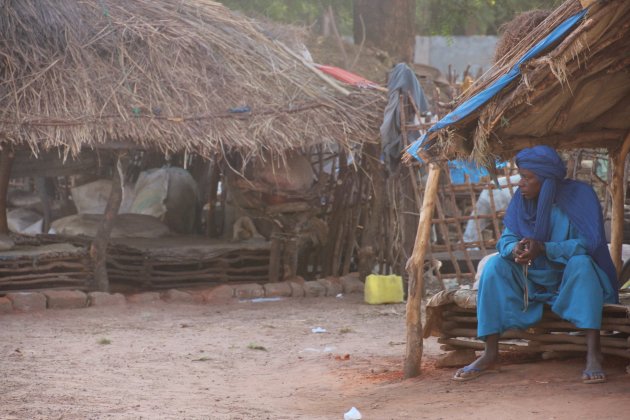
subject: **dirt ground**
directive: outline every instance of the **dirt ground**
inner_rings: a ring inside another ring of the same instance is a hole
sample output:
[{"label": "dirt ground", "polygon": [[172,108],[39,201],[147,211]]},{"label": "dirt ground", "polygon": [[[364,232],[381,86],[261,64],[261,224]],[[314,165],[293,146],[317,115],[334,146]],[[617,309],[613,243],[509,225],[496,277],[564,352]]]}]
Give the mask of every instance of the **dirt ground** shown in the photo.
[{"label": "dirt ground", "polygon": [[[625,373],[626,360],[609,358],[604,364],[610,379],[606,384],[584,385],[579,380],[582,358],[559,361],[505,362],[502,373],[484,376],[475,381],[459,383],[450,380],[454,369],[435,369],[434,362],[441,352],[434,338],[426,341],[423,374],[418,378],[403,381],[401,368],[405,349],[405,305],[364,305],[360,294],[334,298],[296,298],[267,302],[243,302],[221,305],[157,303],[0,315],[0,419],[340,419],[354,405],[365,419],[573,419],[577,418],[630,419],[630,375]],[[327,332],[312,332],[319,327]]]}]

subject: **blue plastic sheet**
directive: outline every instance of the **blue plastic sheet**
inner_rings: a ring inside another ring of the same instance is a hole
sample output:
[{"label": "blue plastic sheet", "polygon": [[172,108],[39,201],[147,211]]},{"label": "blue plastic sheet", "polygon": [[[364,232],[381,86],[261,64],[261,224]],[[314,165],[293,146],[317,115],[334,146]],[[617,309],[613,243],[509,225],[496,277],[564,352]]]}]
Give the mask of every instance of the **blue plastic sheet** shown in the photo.
[{"label": "blue plastic sheet", "polygon": [[437,131],[459,121],[472,113],[503,89],[521,73],[520,68],[523,63],[537,56],[557,41],[565,37],[586,14],[589,9],[585,9],[567,19],[559,25],[548,35],[529,50],[520,58],[508,72],[500,77],[484,90],[478,93],[463,103],[450,113],[444,117],[434,125],[421,137],[417,140],[408,148],[407,152],[413,156],[416,160],[423,161],[418,155],[418,150],[424,146],[424,143],[430,133]]}]

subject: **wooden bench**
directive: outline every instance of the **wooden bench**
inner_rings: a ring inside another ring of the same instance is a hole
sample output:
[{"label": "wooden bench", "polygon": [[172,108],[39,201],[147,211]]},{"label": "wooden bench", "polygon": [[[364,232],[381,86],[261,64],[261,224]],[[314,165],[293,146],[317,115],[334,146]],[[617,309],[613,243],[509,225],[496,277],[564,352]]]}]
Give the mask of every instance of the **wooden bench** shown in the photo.
[{"label": "wooden bench", "polygon": [[[440,292],[432,297],[427,303],[424,337],[437,336],[442,350],[449,351],[465,349],[484,350],[484,342],[477,339],[476,290],[459,289]],[[499,351],[508,351],[546,354],[552,353],[561,353],[586,352],[586,338],[573,324],[560,318],[547,307],[544,308],[542,321],[526,330],[508,330],[502,334],[499,344]],[[606,304],[603,309],[601,347],[603,353],[619,356],[630,360],[630,298],[630,291],[619,293],[622,304],[614,305]]]}]

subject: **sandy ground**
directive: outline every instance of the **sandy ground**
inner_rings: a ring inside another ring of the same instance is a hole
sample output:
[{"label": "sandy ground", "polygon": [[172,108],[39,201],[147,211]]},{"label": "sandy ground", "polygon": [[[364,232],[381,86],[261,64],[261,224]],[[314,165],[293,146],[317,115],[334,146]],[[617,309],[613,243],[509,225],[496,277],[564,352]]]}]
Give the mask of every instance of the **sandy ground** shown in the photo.
[{"label": "sandy ground", "polygon": [[[577,418],[630,419],[630,375],[625,373],[625,360],[607,359],[605,366],[610,378],[606,384],[584,385],[579,381],[582,359],[505,363],[502,372],[462,384],[450,380],[454,369],[435,369],[434,362],[441,352],[434,338],[426,341],[423,376],[403,381],[401,369],[405,348],[405,305],[370,306],[363,303],[360,294],[340,298],[296,298],[270,302],[244,302],[222,305],[187,305],[160,302],[113,307],[60,310],[0,316],[0,419],[340,419],[354,405],[366,419],[573,419]],[[313,333],[318,326],[327,332]]]}]

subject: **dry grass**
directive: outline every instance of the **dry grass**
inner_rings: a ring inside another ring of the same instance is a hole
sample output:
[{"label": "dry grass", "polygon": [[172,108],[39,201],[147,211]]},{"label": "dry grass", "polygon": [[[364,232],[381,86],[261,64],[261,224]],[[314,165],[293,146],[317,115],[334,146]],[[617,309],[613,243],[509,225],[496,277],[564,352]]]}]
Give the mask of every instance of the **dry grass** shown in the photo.
[{"label": "dry grass", "polygon": [[[206,156],[231,150],[252,156],[264,150],[276,152],[323,143],[347,146],[376,138],[384,98],[375,92],[355,91],[349,96],[341,95],[260,29],[254,21],[233,13],[218,3],[206,0],[106,0],[22,0],[2,2],[0,22],[0,143],[25,144],[35,151],[61,146],[67,152],[76,153],[84,146],[99,147],[118,143],[168,152],[187,150]],[[229,111],[244,106],[250,111],[241,113]]]},{"label": "dry grass", "polygon": [[540,10],[536,9],[518,14],[513,20],[502,25],[499,31],[501,34],[496,46],[494,60],[495,63],[507,54],[518,45],[520,41],[527,37],[534,29],[548,17],[551,12],[547,10]]}]

